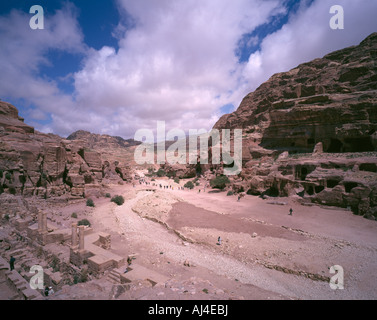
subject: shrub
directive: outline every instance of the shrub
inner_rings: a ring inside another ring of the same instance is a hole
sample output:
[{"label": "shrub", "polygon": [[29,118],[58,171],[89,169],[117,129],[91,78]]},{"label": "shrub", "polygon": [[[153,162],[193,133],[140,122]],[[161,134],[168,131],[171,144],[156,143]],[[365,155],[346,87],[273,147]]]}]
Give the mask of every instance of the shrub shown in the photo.
[{"label": "shrub", "polygon": [[93,207],[95,207],[95,205],[92,199],[90,197],[88,200],[87,198],[86,206]]},{"label": "shrub", "polygon": [[84,283],[88,281],[89,279],[88,271],[85,267],[81,272],[81,275],[80,282]]},{"label": "shrub", "polygon": [[249,195],[253,195],[253,193],[252,189],[248,189],[248,191],[246,193]]},{"label": "shrub", "polygon": [[83,219],[78,222],[78,226],[82,225],[90,227],[91,226],[91,222],[90,224],[89,220],[85,219]]},{"label": "shrub", "polygon": [[193,189],[194,188],[194,184],[190,181],[189,181],[183,186],[186,188]]},{"label": "shrub", "polygon": [[78,217],[76,212],[73,212],[71,215],[72,218],[76,218],[77,220],[77,216]]},{"label": "shrub", "polygon": [[174,180],[175,183],[179,184],[180,180],[178,177],[175,177]]},{"label": "shrub", "polygon": [[110,193],[106,193],[105,196],[107,198],[111,198],[111,197]]},{"label": "shrub", "polygon": [[242,185],[238,191],[239,193],[244,192],[244,188]]},{"label": "shrub", "polygon": [[11,173],[7,172],[5,176],[6,179],[10,181],[12,176],[11,177]]},{"label": "shrub", "polygon": [[0,178],[3,178],[3,172],[4,171],[0,170]]},{"label": "shrub", "polygon": [[59,271],[60,267],[60,262],[59,258],[58,258],[54,255],[51,262],[50,261],[50,266],[53,270],[55,272]]},{"label": "shrub", "polygon": [[227,196],[230,196],[234,194],[233,191],[228,191]]},{"label": "shrub", "polygon": [[115,196],[110,200],[115,203],[119,206],[123,204],[124,202],[124,200],[123,196],[115,195],[117,196]]},{"label": "shrub", "polygon": [[211,180],[210,183],[211,187],[222,190],[226,187],[226,185],[230,183],[230,181],[227,176],[217,176],[217,177]]},{"label": "shrub", "polygon": [[176,172],[174,171],[168,171],[170,172],[166,173],[166,176],[170,178],[174,178],[176,176]]},{"label": "shrub", "polygon": [[198,186],[201,184],[199,182],[195,182],[195,185]]},{"label": "shrub", "polygon": [[161,168],[157,171],[156,175],[159,177],[162,177],[166,175],[166,172],[162,169]]}]

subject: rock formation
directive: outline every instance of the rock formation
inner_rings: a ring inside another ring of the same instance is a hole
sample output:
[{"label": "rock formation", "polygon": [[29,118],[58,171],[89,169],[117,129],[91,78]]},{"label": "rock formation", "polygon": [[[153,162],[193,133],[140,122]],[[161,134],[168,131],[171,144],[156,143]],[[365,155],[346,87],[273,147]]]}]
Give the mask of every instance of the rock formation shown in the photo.
[{"label": "rock formation", "polygon": [[218,129],[227,128],[242,128],[249,142],[269,149],[286,150],[293,152],[311,152],[316,143],[323,142],[324,152],[360,152],[377,150],[377,114],[376,110],[377,92],[377,33],[373,33],[357,46],[351,47],[331,53],[320,59],[316,59],[310,62],[302,64],[290,71],[273,75],[270,79],[244,98],[237,110],[233,113],[222,116],[214,127]]},{"label": "rock formation", "polygon": [[[233,186],[237,188],[241,184],[251,194],[278,196],[298,195],[313,202],[344,207],[351,207],[355,213],[364,214],[370,217],[377,216],[377,97],[377,33],[373,33],[358,45],[327,54],[323,58],[304,63],[289,71],[273,75],[270,79],[245,97],[236,111],[221,117],[213,128],[243,129],[243,170],[239,177],[235,177]],[[284,151],[284,157],[277,157]]]},{"label": "rock formation", "polygon": [[[89,144],[87,140],[68,140],[52,134],[45,134],[35,131],[33,127],[24,124],[23,119],[19,117],[17,108],[8,103],[0,101],[0,193],[21,194],[25,196],[36,196],[46,198],[56,196],[69,195],[73,197],[81,197],[101,193],[101,186],[103,182],[112,183],[130,179],[130,171],[126,164],[122,165],[113,157],[106,157],[105,153],[101,154],[102,149],[98,151],[90,147],[98,148],[98,146]],[[108,140],[120,141],[117,148],[126,150],[127,143],[131,146],[135,144],[131,141],[127,142],[120,138],[115,138],[107,136],[103,144],[104,149]],[[86,136],[93,137],[100,136],[87,133]],[[122,159],[124,164],[128,159]],[[88,141],[96,140],[92,138]]]}]

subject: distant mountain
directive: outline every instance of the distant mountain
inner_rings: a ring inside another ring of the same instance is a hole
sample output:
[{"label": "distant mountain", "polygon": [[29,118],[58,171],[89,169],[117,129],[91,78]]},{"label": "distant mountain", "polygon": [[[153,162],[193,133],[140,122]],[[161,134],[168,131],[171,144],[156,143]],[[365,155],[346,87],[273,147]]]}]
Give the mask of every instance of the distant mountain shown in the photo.
[{"label": "distant mountain", "polygon": [[139,145],[142,143],[133,139],[128,139],[126,140],[121,137],[117,136],[103,135],[91,133],[87,131],[82,130],[78,130],[67,137],[67,140],[80,140],[84,141],[87,147],[92,149],[109,147],[114,148],[125,148]]}]

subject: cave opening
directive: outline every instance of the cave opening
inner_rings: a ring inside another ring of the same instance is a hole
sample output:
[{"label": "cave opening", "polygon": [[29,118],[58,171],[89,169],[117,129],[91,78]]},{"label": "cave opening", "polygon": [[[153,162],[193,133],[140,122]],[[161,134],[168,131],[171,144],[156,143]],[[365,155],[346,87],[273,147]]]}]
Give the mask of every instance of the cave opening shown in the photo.
[{"label": "cave opening", "polygon": [[374,151],[374,147],[373,145],[370,137],[361,137],[359,138],[349,138],[345,139],[345,143],[344,150],[346,152],[365,152]]},{"label": "cave opening", "polygon": [[324,190],[325,187],[320,185],[321,186],[315,186],[315,193],[319,193]]},{"label": "cave opening", "polygon": [[331,139],[329,149],[328,147],[327,152],[332,153],[337,153],[342,152],[343,147],[343,143],[340,140],[336,139]]},{"label": "cave opening", "polygon": [[309,186],[307,189],[308,196],[309,195],[313,195],[314,193],[314,191],[313,186]]},{"label": "cave opening", "polygon": [[339,181],[337,180],[336,180],[331,179],[327,180],[327,187],[329,188],[333,188],[339,184]]},{"label": "cave opening", "polygon": [[279,190],[275,187],[273,186],[271,187],[264,192],[265,195],[272,197],[278,197],[279,195]]},{"label": "cave opening", "polygon": [[355,182],[346,182],[345,184],[344,182],[345,190],[347,193],[351,192],[352,189],[358,186],[359,185]]},{"label": "cave opening", "polygon": [[361,171],[376,172],[377,172],[377,165],[374,163],[364,163],[360,165],[359,168]]}]

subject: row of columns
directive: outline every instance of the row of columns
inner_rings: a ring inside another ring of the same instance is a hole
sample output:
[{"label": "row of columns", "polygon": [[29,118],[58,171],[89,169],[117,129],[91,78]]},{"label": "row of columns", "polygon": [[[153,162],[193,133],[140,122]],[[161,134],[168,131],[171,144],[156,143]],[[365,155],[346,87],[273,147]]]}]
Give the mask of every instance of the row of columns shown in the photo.
[{"label": "row of columns", "polygon": [[[79,251],[84,249],[84,232],[85,226],[80,226],[79,227],[77,223],[72,223],[72,234],[71,236],[72,248],[76,249],[78,247]],[[38,214],[38,232],[42,234],[47,232],[47,213],[45,212],[39,211]],[[77,229],[79,229],[79,233],[78,234]]]}]

